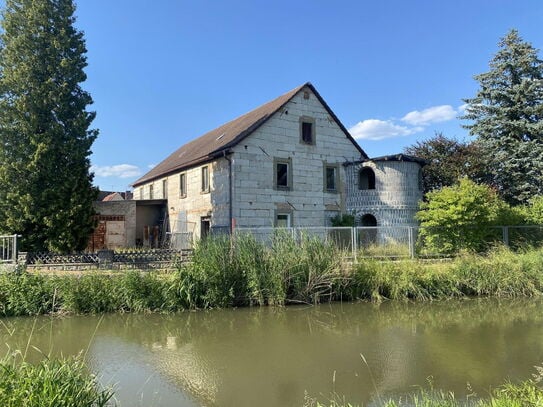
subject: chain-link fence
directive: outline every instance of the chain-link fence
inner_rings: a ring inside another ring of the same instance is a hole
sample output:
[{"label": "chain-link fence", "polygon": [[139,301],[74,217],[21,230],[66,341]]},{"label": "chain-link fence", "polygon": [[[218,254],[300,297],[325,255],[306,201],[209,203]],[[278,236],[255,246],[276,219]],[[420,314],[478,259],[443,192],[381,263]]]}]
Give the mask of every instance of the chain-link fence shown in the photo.
[{"label": "chain-link fence", "polygon": [[505,226],[477,227],[471,226],[451,228],[425,228],[414,226],[376,226],[374,227],[304,227],[286,228],[258,227],[252,228],[242,227],[235,229],[235,235],[244,234],[251,234],[257,241],[267,244],[271,244],[273,236],[279,231],[289,234],[298,241],[304,236],[317,238],[326,242],[332,242],[345,252],[345,256],[355,259],[360,258],[381,258],[450,257],[463,250],[482,253],[502,244],[515,250],[527,247],[538,247],[543,246],[543,226]]}]

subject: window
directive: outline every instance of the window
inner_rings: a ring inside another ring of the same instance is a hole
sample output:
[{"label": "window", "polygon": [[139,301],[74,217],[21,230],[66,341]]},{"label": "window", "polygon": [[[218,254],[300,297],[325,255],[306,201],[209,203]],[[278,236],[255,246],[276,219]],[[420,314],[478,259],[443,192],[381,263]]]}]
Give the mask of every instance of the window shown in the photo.
[{"label": "window", "polygon": [[300,119],[300,141],[302,144],[315,145],[315,121],[313,118],[302,116]]},{"label": "window", "polygon": [[139,196],[140,201],[142,198],[143,200],[143,187],[139,187],[141,188],[138,188]]},{"label": "window", "polygon": [[153,184],[150,184],[149,187],[149,199],[153,199]]},{"label": "window", "polygon": [[421,168],[419,168],[418,173],[418,189],[421,191],[425,190],[424,189],[424,185],[423,172]]},{"label": "window", "polygon": [[168,183],[167,179],[166,179],[162,181],[162,189],[163,199],[167,199],[167,195]]},{"label": "window", "polygon": [[209,192],[209,168],[208,166],[204,166],[203,168],[202,166],[201,181],[201,191],[205,193],[205,192]]},{"label": "window", "polygon": [[181,173],[179,177],[179,186],[180,198],[184,198],[187,196],[186,183],[186,173]]},{"label": "window", "polygon": [[291,214],[289,213],[277,213],[276,215],[276,219],[275,226],[278,227],[284,227],[288,228],[291,227]]},{"label": "window", "polygon": [[337,165],[326,165],[325,163],[324,170],[324,192],[337,192],[338,188],[338,169]]},{"label": "window", "polygon": [[292,172],[291,159],[282,159],[274,158],[274,183],[275,189],[282,190],[287,190],[291,189],[292,185]]},{"label": "window", "polygon": [[362,190],[371,190],[375,189],[375,174],[374,172],[371,168],[367,167],[363,167],[359,172],[359,189]]}]

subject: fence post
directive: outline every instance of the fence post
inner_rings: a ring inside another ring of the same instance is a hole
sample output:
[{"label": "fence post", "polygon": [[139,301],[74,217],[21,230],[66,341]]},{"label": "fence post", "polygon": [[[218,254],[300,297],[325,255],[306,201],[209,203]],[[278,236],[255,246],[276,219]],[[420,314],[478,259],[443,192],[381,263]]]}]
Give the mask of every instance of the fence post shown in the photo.
[{"label": "fence post", "polygon": [[413,259],[415,258],[415,249],[414,240],[415,242],[414,235],[414,228],[411,226],[409,226],[408,229],[408,234],[409,250],[410,258]]},{"label": "fence post", "polygon": [[351,229],[351,240],[352,248],[354,263],[357,263],[357,254],[356,229],[357,228],[353,227]]},{"label": "fence post", "polygon": [[14,233],[13,238],[13,243],[12,252],[13,250],[12,257],[12,263],[17,263],[18,256],[17,251],[18,253],[17,243],[17,239],[18,235]]},{"label": "fence post", "polygon": [[507,226],[502,226],[502,230],[503,240],[504,245],[507,247],[509,246],[509,227]]}]

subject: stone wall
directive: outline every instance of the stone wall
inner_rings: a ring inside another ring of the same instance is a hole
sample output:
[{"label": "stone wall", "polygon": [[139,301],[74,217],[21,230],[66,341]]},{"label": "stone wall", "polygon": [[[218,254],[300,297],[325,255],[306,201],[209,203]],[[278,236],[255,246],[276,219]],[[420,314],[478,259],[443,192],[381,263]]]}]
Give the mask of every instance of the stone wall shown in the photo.
[{"label": "stone wall", "polygon": [[[211,227],[224,227],[229,226],[229,210],[228,163],[226,159],[222,158],[211,162],[146,183],[135,190],[134,198],[139,200],[142,195],[144,199],[149,199],[149,185],[153,185],[153,196],[159,198],[166,197],[171,232],[192,232],[198,238],[201,234],[201,219],[210,217]],[[209,176],[209,187],[208,191],[202,191],[202,167],[207,167]],[[184,174],[185,182],[185,194],[181,196],[181,189],[180,184],[181,174]],[[162,190],[164,186],[168,187],[166,191]],[[144,192],[140,196],[140,191]]]},{"label": "stone wall", "polygon": [[[403,161],[369,161],[363,163],[350,165],[346,167],[348,183],[346,195],[346,204],[347,212],[354,214],[359,222],[362,216],[366,214],[372,215],[376,218],[378,226],[404,225],[416,225],[415,215],[418,210],[419,202],[422,198],[422,191],[420,187],[420,166],[417,162]],[[364,167],[369,167],[375,172],[375,189],[360,190],[358,183],[358,173]]]},{"label": "stone wall", "polygon": [[[233,148],[234,199],[233,213],[237,226],[256,227],[274,227],[277,213],[285,213],[291,216],[293,226],[323,226],[329,223],[330,215],[345,210],[346,173],[342,163],[348,160],[358,160],[361,156],[360,152],[346,136],[338,125],[313,93],[302,91],[252,134]],[[291,163],[292,173],[292,187],[288,190],[277,190],[274,183],[274,163],[278,160],[287,160]],[[324,187],[324,165],[336,165],[339,173],[337,192],[325,192]],[[315,144],[305,144],[300,139],[300,117],[313,120],[315,128]]]}]

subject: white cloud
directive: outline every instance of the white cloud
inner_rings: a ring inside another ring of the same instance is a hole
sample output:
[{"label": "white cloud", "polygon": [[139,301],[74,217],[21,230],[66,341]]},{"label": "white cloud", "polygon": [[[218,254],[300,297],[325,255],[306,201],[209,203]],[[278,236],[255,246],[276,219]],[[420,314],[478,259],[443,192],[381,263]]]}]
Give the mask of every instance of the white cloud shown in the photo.
[{"label": "white cloud", "polygon": [[427,125],[431,123],[435,123],[447,121],[451,120],[455,118],[458,112],[450,105],[443,105],[439,106],[435,106],[419,111],[415,110],[408,113],[400,120],[411,125],[418,126],[423,126]]},{"label": "white cloud", "polygon": [[395,137],[411,135],[422,130],[422,127],[413,127],[411,128],[395,124],[391,120],[384,121],[376,119],[368,119],[358,123],[348,130],[355,139],[378,140]]},{"label": "white cloud", "polygon": [[104,177],[108,177],[129,178],[138,176],[142,174],[142,171],[137,166],[128,164],[118,164],[120,165],[106,166],[92,166],[91,169],[97,176]]},{"label": "white cloud", "polygon": [[457,108],[458,113],[461,114],[465,114],[467,109],[470,106],[468,105],[470,104],[466,103],[462,105]]}]

